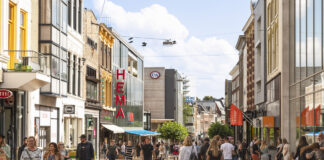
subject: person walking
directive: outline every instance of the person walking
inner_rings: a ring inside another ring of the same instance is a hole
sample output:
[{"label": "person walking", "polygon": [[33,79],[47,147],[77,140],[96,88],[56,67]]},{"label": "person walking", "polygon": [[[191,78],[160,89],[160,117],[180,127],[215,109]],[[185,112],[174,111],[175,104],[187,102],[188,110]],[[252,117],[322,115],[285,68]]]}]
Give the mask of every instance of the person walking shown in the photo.
[{"label": "person walking", "polygon": [[32,160],[30,159],[37,160],[43,160],[42,154],[42,150],[38,148],[37,149],[36,143],[36,141],[35,137],[31,136],[32,137],[28,137],[27,142],[27,146],[23,151],[21,155],[20,160]]},{"label": "person walking", "polygon": [[261,160],[269,160],[270,159],[269,155],[270,157],[269,150],[268,146],[265,140],[264,139],[261,143],[260,149],[261,153]]},{"label": "person walking", "polygon": [[222,160],[223,158],[222,152],[220,150],[218,144],[218,140],[214,139],[213,139],[208,149],[207,154],[207,160]]},{"label": "person walking", "polygon": [[204,141],[204,143],[200,149],[200,151],[198,155],[198,159],[201,160],[206,160],[207,157],[206,154],[210,145],[209,142],[210,141],[209,138],[205,138]]},{"label": "person walking", "polygon": [[56,143],[52,142],[50,143],[49,143],[48,147],[49,147],[48,149],[43,156],[43,159],[46,160],[63,160],[63,158],[59,151]]},{"label": "person walking", "polygon": [[251,158],[254,160],[260,160],[260,153],[261,155],[259,145],[260,144],[260,140],[256,140],[253,145],[252,147],[252,151]]},{"label": "person walking", "polygon": [[80,137],[81,141],[82,142],[78,144],[76,154],[76,158],[79,160],[90,160],[94,159],[94,152],[93,145],[89,142],[87,142],[86,137],[86,135],[81,135]]},{"label": "person walking", "polygon": [[283,141],[283,150],[282,151],[283,155],[283,159],[285,160],[289,160],[290,154],[290,150],[289,152],[290,148],[289,150],[290,147],[288,142],[286,138],[284,138]]},{"label": "person walking", "polygon": [[161,142],[161,145],[159,147],[159,157],[161,160],[165,158],[166,156],[166,151],[164,142]]},{"label": "person walking", "polygon": [[146,138],[143,145],[141,146],[144,160],[152,160],[153,145],[151,144],[151,140],[148,138]]},{"label": "person walking", "polygon": [[318,159],[323,160],[324,160],[324,136],[323,132],[320,132],[318,136],[318,141],[320,148],[317,153],[317,155]]},{"label": "person walking", "polygon": [[126,142],[123,142],[120,148],[121,148],[121,153],[124,157],[125,156],[126,146]]},{"label": "person walking", "polygon": [[140,158],[141,150],[141,146],[139,141],[136,146],[136,158]]},{"label": "person walking", "polygon": [[227,137],[225,137],[225,143],[221,145],[221,148],[220,148],[223,154],[223,156],[224,160],[232,160],[232,155],[234,150],[234,146],[230,143],[229,142],[229,138]]},{"label": "person walking", "polygon": [[283,155],[282,152],[283,148],[282,139],[280,138],[278,138],[277,143],[277,149],[276,156],[276,160],[282,160],[283,159]]},{"label": "person walking", "polygon": [[170,147],[168,143],[169,142],[165,142],[165,156],[168,160],[169,153],[170,151]]},{"label": "person walking", "polygon": [[0,135],[0,157],[4,159],[8,159],[9,160],[11,157],[10,150],[10,146],[6,144],[5,137],[4,135]]},{"label": "person walking", "polygon": [[134,146],[132,145],[132,141],[129,140],[126,146],[125,147],[125,159],[128,160],[132,160],[135,152]]},{"label": "person walking", "polygon": [[313,144],[306,146],[301,149],[300,160],[317,160],[320,159],[316,157],[316,152],[319,151],[320,147],[318,143],[313,143]]},{"label": "person walking", "polygon": [[242,142],[240,145],[239,143],[238,150],[238,159],[241,160],[245,160],[246,150],[245,148],[244,150],[244,145]]},{"label": "person walking", "polygon": [[190,157],[191,156],[195,156],[191,158],[197,159],[198,157],[197,151],[196,150],[193,144],[192,145],[192,140],[191,136],[187,136],[184,140],[183,142],[183,146],[180,148],[179,159],[180,160],[191,160]]},{"label": "person walking", "polygon": [[58,149],[61,155],[63,156],[64,160],[69,160],[70,157],[69,154],[68,150],[65,149],[65,146],[63,142],[59,142],[58,145]]},{"label": "person walking", "polygon": [[107,158],[110,160],[115,160],[117,158],[118,152],[118,148],[115,143],[115,140],[111,140],[110,143],[110,144],[107,148],[106,154],[107,152]]},{"label": "person walking", "polygon": [[308,144],[305,136],[301,136],[299,139],[299,142],[297,148],[296,153],[293,158],[296,159],[300,159],[300,154],[301,156],[300,152],[301,154],[301,149],[306,146],[308,146]]},{"label": "person walking", "polygon": [[233,160],[237,160],[238,158],[238,148],[234,141],[234,139],[231,139],[230,142],[234,147],[234,149],[232,153],[232,158]]},{"label": "person walking", "polygon": [[19,147],[18,152],[18,158],[20,158],[23,151],[26,147],[27,145],[27,137],[25,137],[23,143],[23,145]]}]

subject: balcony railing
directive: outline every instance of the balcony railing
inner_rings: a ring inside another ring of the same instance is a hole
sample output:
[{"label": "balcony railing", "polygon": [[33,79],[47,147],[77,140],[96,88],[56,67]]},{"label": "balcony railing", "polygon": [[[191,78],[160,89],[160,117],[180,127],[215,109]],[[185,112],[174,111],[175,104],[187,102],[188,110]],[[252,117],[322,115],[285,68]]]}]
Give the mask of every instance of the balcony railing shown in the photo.
[{"label": "balcony railing", "polygon": [[49,55],[45,55],[32,50],[6,50],[3,52],[7,52],[10,58],[8,63],[7,66],[7,72],[37,72],[42,73],[48,75],[50,74],[50,59]]}]

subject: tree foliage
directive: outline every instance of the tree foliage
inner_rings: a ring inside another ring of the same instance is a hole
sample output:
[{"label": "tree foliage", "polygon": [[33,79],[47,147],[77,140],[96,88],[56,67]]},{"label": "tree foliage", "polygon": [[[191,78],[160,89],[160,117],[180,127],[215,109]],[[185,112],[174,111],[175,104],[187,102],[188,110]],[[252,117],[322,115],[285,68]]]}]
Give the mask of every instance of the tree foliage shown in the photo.
[{"label": "tree foliage", "polygon": [[163,126],[159,126],[157,131],[161,134],[160,137],[166,139],[170,139],[174,141],[175,140],[182,140],[188,135],[188,131],[187,131],[186,127],[176,122],[166,122],[161,125]]},{"label": "tree foliage", "polygon": [[189,103],[184,103],[183,112],[183,122],[186,123],[187,123],[187,118],[193,115],[193,107],[190,106]]},{"label": "tree foliage", "polygon": [[210,138],[215,137],[213,136],[218,135],[224,138],[224,137],[228,136],[232,136],[233,134],[232,128],[231,130],[227,125],[224,125],[218,122],[215,123],[213,123],[211,124],[209,129],[208,130],[208,134]]},{"label": "tree foliage", "polygon": [[216,99],[212,96],[204,96],[203,100],[206,101],[215,101]]}]

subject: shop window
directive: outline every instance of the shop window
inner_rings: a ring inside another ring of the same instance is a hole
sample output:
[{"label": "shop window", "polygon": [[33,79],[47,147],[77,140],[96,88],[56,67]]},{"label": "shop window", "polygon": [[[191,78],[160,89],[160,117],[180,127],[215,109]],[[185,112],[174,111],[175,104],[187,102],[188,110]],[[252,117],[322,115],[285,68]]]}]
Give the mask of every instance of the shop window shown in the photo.
[{"label": "shop window", "polygon": [[[8,50],[16,50],[16,4],[10,1],[9,4],[9,8],[8,25]],[[8,65],[8,69],[14,69],[14,63],[16,63],[16,53],[14,52],[9,52],[10,59]]]},{"label": "shop window", "polygon": [[77,146],[79,142],[79,137],[81,136],[82,132],[82,119],[78,118],[69,118],[65,117],[64,120],[64,133],[66,148],[71,149],[76,149]]}]

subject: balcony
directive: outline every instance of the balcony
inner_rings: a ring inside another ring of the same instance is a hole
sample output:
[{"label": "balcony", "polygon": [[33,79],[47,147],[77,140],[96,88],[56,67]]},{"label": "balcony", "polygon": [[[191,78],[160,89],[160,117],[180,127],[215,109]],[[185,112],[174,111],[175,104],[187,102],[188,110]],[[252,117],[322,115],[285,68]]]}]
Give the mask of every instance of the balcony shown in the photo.
[{"label": "balcony", "polygon": [[4,71],[3,82],[0,86],[1,88],[12,89],[19,89],[27,91],[33,91],[49,83],[50,83],[50,79],[49,75],[50,71],[50,60],[49,56],[41,54],[35,51],[25,50],[6,50],[10,58],[7,67]]}]

